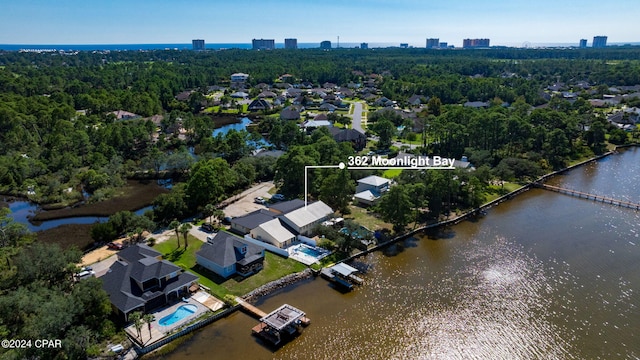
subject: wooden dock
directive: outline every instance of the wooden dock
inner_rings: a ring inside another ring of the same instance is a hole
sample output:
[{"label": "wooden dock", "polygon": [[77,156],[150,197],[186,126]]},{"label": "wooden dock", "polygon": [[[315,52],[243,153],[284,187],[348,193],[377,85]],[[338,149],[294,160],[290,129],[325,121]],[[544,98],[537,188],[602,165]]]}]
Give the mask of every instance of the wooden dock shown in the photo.
[{"label": "wooden dock", "polygon": [[568,195],[577,197],[609,204],[617,206],[640,210],[640,204],[622,200],[619,200],[599,195],[587,193],[575,190],[553,186],[542,183],[536,183],[535,186],[543,189],[552,191]]},{"label": "wooden dock", "polygon": [[247,311],[255,316],[259,319],[263,318],[268,315],[267,313],[252,305],[245,301],[239,297],[235,297],[237,298],[235,299],[238,303],[240,305]]}]

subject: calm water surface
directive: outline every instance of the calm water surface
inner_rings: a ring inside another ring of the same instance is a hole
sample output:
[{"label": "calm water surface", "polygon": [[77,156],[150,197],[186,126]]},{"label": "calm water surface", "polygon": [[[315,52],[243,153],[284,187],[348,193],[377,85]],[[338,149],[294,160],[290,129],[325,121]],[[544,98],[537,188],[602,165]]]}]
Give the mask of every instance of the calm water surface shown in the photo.
[{"label": "calm water surface", "polygon": [[[559,359],[627,359],[640,357],[640,239],[639,212],[542,190],[531,190],[525,194],[491,209],[485,217],[396,245],[384,252],[379,252],[360,259],[359,265],[367,267],[366,284],[347,294],[341,294],[321,279],[310,280],[290,287],[263,300],[258,306],[268,312],[286,302],[306,311],[312,322],[302,335],[279,350],[268,349],[250,334],[257,321],[243,313],[237,313],[198,332],[166,359]],[[640,150],[633,149],[553,179],[554,184],[640,203]]]}]

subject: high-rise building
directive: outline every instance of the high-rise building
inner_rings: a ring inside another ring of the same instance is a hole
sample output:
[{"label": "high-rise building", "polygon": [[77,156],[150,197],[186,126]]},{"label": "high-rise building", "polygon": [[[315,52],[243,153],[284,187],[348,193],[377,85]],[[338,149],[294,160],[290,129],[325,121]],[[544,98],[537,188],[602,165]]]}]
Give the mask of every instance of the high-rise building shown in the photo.
[{"label": "high-rise building", "polygon": [[448,42],[440,42],[439,45],[439,47],[444,49],[448,48]]},{"label": "high-rise building", "polygon": [[579,48],[586,48],[587,46],[587,39],[580,39],[579,46]]},{"label": "high-rise building", "polygon": [[293,38],[288,38],[284,40],[284,48],[287,49],[297,49],[298,47],[297,43],[297,39]]},{"label": "high-rise building", "polygon": [[320,43],[320,48],[325,50],[330,49],[331,49],[331,41],[325,40]]},{"label": "high-rise building", "polygon": [[196,39],[192,40],[192,49],[195,50],[200,51],[205,50],[205,41],[202,39]]},{"label": "high-rise building", "polygon": [[434,48],[438,48],[439,46],[439,39],[437,38],[429,38],[427,39],[426,40],[426,48],[429,49]]},{"label": "high-rise building", "polygon": [[593,41],[592,47],[595,48],[603,48],[607,46],[607,36],[594,36]]},{"label": "high-rise building", "polygon": [[490,39],[464,39],[463,42],[463,48],[483,48],[490,47]]},{"label": "high-rise building", "polygon": [[273,39],[253,39],[252,42],[252,48],[255,50],[271,50],[275,49],[275,40]]},{"label": "high-rise building", "polygon": [[360,48],[363,49],[368,49],[368,43],[363,42],[363,43],[360,44]]}]

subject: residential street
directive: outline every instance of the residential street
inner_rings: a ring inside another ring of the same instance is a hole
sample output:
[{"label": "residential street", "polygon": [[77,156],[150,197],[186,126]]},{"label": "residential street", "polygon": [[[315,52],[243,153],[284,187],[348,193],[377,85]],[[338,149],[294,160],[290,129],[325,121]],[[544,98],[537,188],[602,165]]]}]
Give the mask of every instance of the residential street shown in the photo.
[{"label": "residential street", "polygon": [[352,128],[364,134],[366,132],[365,131],[362,127],[363,111],[363,107],[362,102],[355,102],[353,103],[354,109],[352,116]]}]

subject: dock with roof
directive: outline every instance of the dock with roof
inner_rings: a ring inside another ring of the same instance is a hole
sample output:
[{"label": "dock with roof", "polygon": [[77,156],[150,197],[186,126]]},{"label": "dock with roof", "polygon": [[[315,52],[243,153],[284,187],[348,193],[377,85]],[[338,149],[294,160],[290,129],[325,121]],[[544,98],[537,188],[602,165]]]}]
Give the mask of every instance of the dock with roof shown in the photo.
[{"label": "dock with roof", "polygon": [[338,286],[343,288],[347,290],[353,290],[353,284],[361,285],[365,281],[361,278],[355,275],[358,271],[357,269],[344,263],[339,263],[329,267],[323,268],[321,272],[321,276]]},{"label": "dock with roof", "polygon": [[310,322],[303,311],[288,304],[284,304],[272,312],[261,317],[259,324],[252,328],[252,334],[258,336],[274,345],[278,345],[289,338],[291,338],[300,333],[302,326],[307,326]]}]

